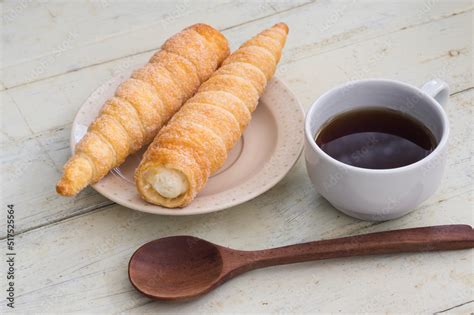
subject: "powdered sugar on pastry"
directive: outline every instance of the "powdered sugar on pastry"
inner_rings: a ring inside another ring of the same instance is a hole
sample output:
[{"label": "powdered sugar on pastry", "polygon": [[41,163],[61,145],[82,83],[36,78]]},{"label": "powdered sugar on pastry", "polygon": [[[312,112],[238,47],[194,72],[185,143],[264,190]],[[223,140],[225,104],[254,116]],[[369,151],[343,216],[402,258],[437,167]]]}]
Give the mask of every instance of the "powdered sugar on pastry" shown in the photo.
[{"label": "powdered sugar on pastry", "polygon": [[[259,98],[263,93],[267,82],[273,75],[288,33],[288,27],[283,23],[279,23],[259,34],[245,43],[235,52],[223,61],[223,66],[201,85],[195,95],[187,101],[155,138],[147,150],[135,174],[137,188],[141,196],[148,202],[170,208],[183,207],[190,203],[204,187],[210,175],[214,174],[224,164],[228,153],[237,142],[251,118],[251,114],[256,108]],[[195,31],[207,35],[204,29]],[[163,174],[158,176],[148,176],[155,173]],[[200,70],[206,73],[205,68],[201,66]],[[188,185],[184,189],[183,181]],[[192,61],[192,56],[186,56]]]}]

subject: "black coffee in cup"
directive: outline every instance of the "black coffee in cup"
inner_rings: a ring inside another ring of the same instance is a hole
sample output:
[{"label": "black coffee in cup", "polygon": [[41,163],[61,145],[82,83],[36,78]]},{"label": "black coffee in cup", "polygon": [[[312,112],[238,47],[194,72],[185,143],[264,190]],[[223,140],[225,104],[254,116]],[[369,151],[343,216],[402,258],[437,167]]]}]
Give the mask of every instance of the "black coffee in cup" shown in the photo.
[{"label": "black coffee in cup", "polygon": [[349,165],[370,169],[387,169],[405,166],[417,162],[431,153],[437,145],[436,139],[430,130],[423,123],[406,113],[382,107],[365,107],[344,112],[327,121],[316,135],[315,140],[318,146],[326,153],[337,160]]}]

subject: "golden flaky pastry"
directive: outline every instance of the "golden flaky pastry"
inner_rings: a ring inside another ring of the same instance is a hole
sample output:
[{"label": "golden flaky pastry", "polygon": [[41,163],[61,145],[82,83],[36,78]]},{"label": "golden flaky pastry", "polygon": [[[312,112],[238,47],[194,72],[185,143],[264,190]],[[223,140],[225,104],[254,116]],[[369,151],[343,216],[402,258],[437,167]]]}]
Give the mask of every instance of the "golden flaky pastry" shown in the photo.
[{"label": "golden flaky pastry", "polygon": [[99,115],[89,128],[86,134],[76,147],[75,152],[64,167],[64,173],[56,187],[58,193],[65,196],[75,195],[89,184],[97,182],[113,168],[124,162],[127,157],[152,141],[162,127],[196,91],[202,82],[205,82],[229,54],[228,44],[226,39],[220,32],[208,25],[202,24],[197,24],[187,28],[168,39],[146,65],[134,72],[131,77],[117,88],[115,95],[104,104]]},{"label": "golden flaky pastry", "polygon": [[255,109],[268,81],[273,75],[287,37],[288,27],[283,23],[279,23],[259,34],[245,43],[236,51],[223,61],[222,66],[205,82],[201,85],[197,93],[185,103],[169,122],[158,134],[146,152],[135,174],[137,188],[141,196],[148,202],[172,208],[185,206],[193,200],[198,192],[202,190],[210,176],[222,166],[226,159],[228,153],[238,140],[251,119],[251,114]]}]

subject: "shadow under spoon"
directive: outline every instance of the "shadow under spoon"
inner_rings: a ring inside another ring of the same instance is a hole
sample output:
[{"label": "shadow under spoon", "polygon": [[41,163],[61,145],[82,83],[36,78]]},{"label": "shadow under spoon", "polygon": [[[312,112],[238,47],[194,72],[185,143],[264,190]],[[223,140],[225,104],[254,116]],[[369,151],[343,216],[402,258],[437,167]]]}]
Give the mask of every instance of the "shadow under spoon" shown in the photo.
[{"label": "shadow under spoon", "polygon": [[228,280],[240,274],[254,269],[277,265],[317,260],[345,257],[382,254],[467,249],[474,247],[474,232],[470,225],[445,225],[439,226],[404,229],[326,240],[305,243],[270,249],[251,251],[242,251],[220,246],[192,236],[175,236],[163,238],[144,244],[131,257],[128,270],[130,281],[137,290],[148,297],[160,300],[183,300],[193,298],[206,293]]}]

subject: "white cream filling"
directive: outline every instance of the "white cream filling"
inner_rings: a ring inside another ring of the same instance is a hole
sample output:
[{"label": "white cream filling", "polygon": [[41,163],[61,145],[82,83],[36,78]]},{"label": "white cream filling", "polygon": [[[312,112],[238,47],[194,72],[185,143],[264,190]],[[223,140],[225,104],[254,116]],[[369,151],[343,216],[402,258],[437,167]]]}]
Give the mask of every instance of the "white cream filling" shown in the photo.
[{"label": "white cream filling", "polygon": [[154,176],[150,176],[148,180],[149,183],[153,188],[156,191],[162,196],[166,198],[175,198],[184,193],[188,190],[188,183],[185,176],[181,172],[171,169],[161,167],[157,169],[156,168]]}]

